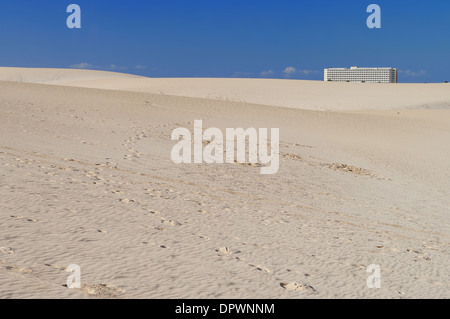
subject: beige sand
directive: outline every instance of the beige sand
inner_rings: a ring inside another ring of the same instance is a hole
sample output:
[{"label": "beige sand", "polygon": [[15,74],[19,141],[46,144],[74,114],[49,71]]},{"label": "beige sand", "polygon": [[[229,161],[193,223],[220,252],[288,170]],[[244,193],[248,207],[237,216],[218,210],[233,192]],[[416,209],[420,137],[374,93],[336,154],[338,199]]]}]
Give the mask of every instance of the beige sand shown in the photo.
[{"label": "beige sand", "polygon": [[[275,80],[226,79],[150,79],[99,71],[0,68],[0,109],[0,298],[362,298],[449,298],[450,208],[450,86],[442,84],[413,84],[381,85]],[[194,119],[203,119],[204,127],[280,127],[280,171],[274,175],[260,175],[258,167],[242,164],[208,165],[204,164],[174,165],[170,158],[172,129],[183,126],[191,130]],[[81,265],[83,289],[64,288],[68,274],[64,268],[71,264]],[[382,278],[381,289],[367,289],[367,266],[380,264]]]},{"label": "beige sand", "polygon": [[231,79],[209,78],[149,78],[112,72],[81,70],[49,69],[0,68],[0,80],[22,82],[48,84],[114,90],[164,95],[179,96],[235,102],[242,102],[256,104],[313,110],[344,110],[419,109],[450,109],[450,84],[402,84],[342,83],[335,83],[319,81],[309,81],[269,79]]}]

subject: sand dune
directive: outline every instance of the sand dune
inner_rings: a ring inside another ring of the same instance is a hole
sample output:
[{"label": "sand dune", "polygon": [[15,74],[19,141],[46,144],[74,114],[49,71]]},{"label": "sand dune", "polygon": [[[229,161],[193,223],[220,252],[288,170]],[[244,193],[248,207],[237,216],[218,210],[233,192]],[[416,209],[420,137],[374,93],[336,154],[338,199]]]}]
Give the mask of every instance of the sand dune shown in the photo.
[{"label": "sand dune", "polygon": [[[0,69],[0,94],[0,298],[388,298],[449,298],[450,208],[450,110],[422,108],[446,108],[450,99],[448,87],[443,85],[366,85],[277,80],[203,79],[149,79],[105,72],[70,70],[30,70]],[[276,175],[261,175],[258,167],[246,164],[174,164],[170,159],[172,130],[180,126],[191,129],[195,119],[202,119],[205,127],[280,128],[280,169]],[[72,264],[81,266],[82,289],[68,289],[66,267]],[[381,265],[381,289],[368,289],[367,284],[367,267],[372,264]],[[324,112],[307,109],[336,109]]]},{"label": "sand dune", "polygon": [[111,72],[82,70],[49,69],[0,68],[0,80],[71,86],[80,87],[127,91],[155,94],[191,97],[216,100],[239,102],[313,110],[333,110],[406,109],[450,109],[450,84],[381,84],[359,83],[328,83],[320,81],[287,80],[271,79],[230,79],[208,78],[149,78]]},{"label": "sand dune", "polygon": [[39,68],[24,68],[0,67],[0,81],[22,82],[29,83],[50,84],[61,85],[72,82],[78,82],[101,81],[112,79],[135,79],[140,77],[138,76],[128,74],[104,71],[98,71],[79,69],[61,69]]}]

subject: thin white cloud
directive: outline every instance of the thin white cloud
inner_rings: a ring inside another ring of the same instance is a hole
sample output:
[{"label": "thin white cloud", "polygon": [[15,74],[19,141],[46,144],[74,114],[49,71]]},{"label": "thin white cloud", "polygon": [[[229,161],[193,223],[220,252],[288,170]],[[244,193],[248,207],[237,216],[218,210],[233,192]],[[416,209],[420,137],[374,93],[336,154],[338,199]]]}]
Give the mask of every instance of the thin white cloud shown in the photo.
[{"label": "thin white cloud", "polygon": [[266,71],[262,71],[260,74],[261,77],[273,77],[275,74],[276,73],[272,70],[268,70]]},{"label": "thin white cloud", "polygon": [[140,70],[148,68],[146,66],[142,65],[136,65],[135,68],[136,69]]},{"label": "thin white cloud", "polygon": [[112,64],[106,67],[105,68],[105,69],[110,70],[125,70],[129,68],[125,66],[118,66],[114,64]]},{"label": "thin white cloud", "polygon": [[428,73],[424,70],[422,70],[415,72],[417,71],[412,71],[408,69],[409,70],[399,70],[399,74],[400,74],[411,77],[423,76],[427,74]]},{"label": "thin white cloud", "polygon": [[288,75],[292,75],[296,73],[297,71],[298,70],[294,67],[290,66],[288,67],[287,67],[283,70],[283,74],[284,73]]},{"label": "thin white cloud", "polygon": [[80,63],[71,65],[70,64],[70,68],[77,69],[86,69],[105,70],[113,71],[118,70],[125,70],[129,68],[125,66],[118,66],[114,64],[111,64],[107,66],[98,66],[85,62]]},{"label": "thin white cloud", "polygon": [[298,70],[298,73],[305,75],[308,75],[318,73],[318,71],[314,70]]},{"label": "thin white cloud", "polygon": [[319,73],[320,72],[316,70],[298,69],[292,66],[285,67],[281,72],[277,72],[271,69],[265,70],[258,73],[244,72],[235,72],[232,77],[239,78],[251,78],[255,77],[266,78],[290,78],[306,76]]},{"label": "thin white cloud", "polygon": [[70,66],[70,68],[79,69],[91,69],[96,68],[95,66],[86,62],[81,62],[83,63],[74,64]]},{"label": "thin white cloud", "polygon": [[296,68],[291,66],[287,66],[283,71],[284,77],[286,78],[291,77],[296,75],[299,76],[308,76],[312,74],[317,74],[318,72],[317,70],[299,69]]}]

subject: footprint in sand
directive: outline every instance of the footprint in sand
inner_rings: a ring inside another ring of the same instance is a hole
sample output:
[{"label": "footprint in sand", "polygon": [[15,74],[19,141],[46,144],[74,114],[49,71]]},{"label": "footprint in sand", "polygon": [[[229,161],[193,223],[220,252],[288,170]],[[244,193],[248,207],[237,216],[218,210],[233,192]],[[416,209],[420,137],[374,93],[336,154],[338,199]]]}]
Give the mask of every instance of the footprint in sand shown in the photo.
[{"label": "footprint in sand", "polygon": [[[92,296],[100,298],[117,298],[119,295],[124,293],[126,291],[118,287],[113,285],[107,284],[83,284],[80,289],[82,291]],[[62,285],[66,287],[68,286],[66,285]]]},{"label": "footprint in sand", "polygon": [[171,220],[167,220],[163,219],[162,221],[161,219],[161,223],[167,225],[174,226],[178,226],[182,225],[182,224],[176,221]]},{"label": "footprint in sand", "polygon": [[296,143],[292,143],[291,146],[301,147],[306,148],[315,148],[312,146],[308,145],[304,145]]},{"label": "footprint in sand", "polygon": [[406,249],[406,252],[411,253],[419,254],[423,254],[421,251],[412,249]]},{"label": "footprint in sand", "polygon": [[66,271],[67,267],[63,266],[61,266],[50,264],[44,264],[44,265],[52,268]]},{"label": "footprint in sand", "polygon": [[9,217],[18,219],[22,220],[25,220],[29,222],[37,222],[37,220],[21,216],[13,216],[13,215]]},{"label": "footprint in sand", "polygon": [[219,256],[222,255],[240,254],[242,252],[238,250],[239,251],[232,251],[227,247],[219,247],[221,248],[217,248],[215,251],[219,253]]},{"label": "footprint in sand", "polygon": [[134,200],[126,198],[118,200],[123,203],[130,204],[135,202]]},{"label": "footprint in sand", "polygon": [[12,248],[8,247],[0,247],[0,253],[5,254],[14,254],[15,252]]},{"label": "footprint in sand", "polygon": [[230,249],[227,247],[222,247],[217,249],[216,248],[216,252],[218,252],[222,254],[228,255],[232,253]]},{"label": "footprint in sand", "polygon": [[106,235],[107,231],[105,230],[97,229],[93,228],[79,227],[80,229],[89,231],[93,231],[101,233],[105,233]]},{"label": "footprint in sand", "polygon": [[305,284],[300,284],[296,282],[293,282],[289,283],[280,283],[280,286],[288,291],[309,291],[315,293],[317,293],[317,291],[313,286]]},{"label": "footprint in sand", "polygon": [[253,265],[251,264],[248,266],[256,268],[257,270],[267,273],[271,272],[270,271],[270,269],[269,268],[257,265]]},{"label": "footprint in sand", "polygon": [[288,269],[285,270],[288,272],[292,272],[303,275],[306,277],[313,277],[316,276],[308,273],[303,273],[296,270]]},{"label": "footprint in sand", "polygon": [[236,160],[235,159],[235,164],[242,166],[257,167],[262,167],[264,166],[260,163],[252,163],[246,162],[242,163]]},{"label": "footprint in sand", "polygon": [[5,263],[5,262],[0,260],[0,271],[4,270],[2,268],[7,271],[9,271],[20,274],[32,274],[32,270],[24,267],[19,267],[21,266]]},{"label": "footprint in sand", "polygon": [[411,253],[413,253],[419,255],[418,258],[428,261],[431,261],[432,259],[424,254],[422,251],[418,250],[411,249],[407,249],[406,252]]},{"label": "footprint in sand", "polygon": [[391,179],[382,176],[378,176],[373,172],[369,170],[353,166],[353,165],[344,164],[336,163],[333,163],[324,165],[329,166],[327,167],[336,171],[348,172],[359,176],[366,176],[371,178],[375,178],[379,180],[386,180],[390,181]]},{"label": "footprint in sand", "polygon": [[284,158],[287,158],[295,160],[300,160],[303,158],[299,155],[294,153],[286,153],[282,154],[283,159]]},{"label": "footprint in sand", "polygon": [[165,228],[160,226],[155,227],[153,226],[146,226],[146,227],[160,231],[166,231],[169,230]]}]

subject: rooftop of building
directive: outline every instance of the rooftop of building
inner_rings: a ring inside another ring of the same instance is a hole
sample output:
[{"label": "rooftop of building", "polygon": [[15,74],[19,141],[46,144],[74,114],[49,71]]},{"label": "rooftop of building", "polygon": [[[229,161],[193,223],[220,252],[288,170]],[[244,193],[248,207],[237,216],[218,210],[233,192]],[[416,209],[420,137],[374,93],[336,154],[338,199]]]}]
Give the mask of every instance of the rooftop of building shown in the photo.
[{"label": "rooftop of building", "polygon": [[355,69],[362,70],[396,70],[396,68],[388,67],[361,67],[353,66],[349,68],[339,68],[329,67],[328,70],[330,69],[337,70],[357,70]]}]

